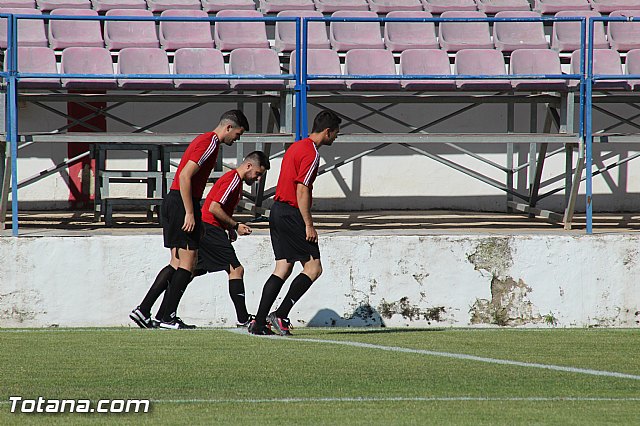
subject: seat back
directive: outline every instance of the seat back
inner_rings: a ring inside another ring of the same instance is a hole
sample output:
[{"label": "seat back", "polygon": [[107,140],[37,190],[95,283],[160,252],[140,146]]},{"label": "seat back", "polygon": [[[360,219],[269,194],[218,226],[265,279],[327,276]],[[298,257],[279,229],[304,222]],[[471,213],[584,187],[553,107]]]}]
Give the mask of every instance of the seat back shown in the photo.
[{"label": "seat back", "polygon": [[[232,51],[229,60],[229,73],[241,75],[276,75],[281,74],[280,67],[280,63],[277,52],[268,48],[239,48]],[[285,84],[284,80],[251,79],[243,80],[235,80],[231,79],[231,88],[238,90],[281,90],[285,89]]]},{"label": "seat back", "polygon": [[91,4],[90,0],[37,0],[37,7],[42,11],[50,11],[61,8],[68,9],[91,9]]},{"label": "seat back", "polygon": [[315,10],[315,6],[313,0],[260,0],[260,4],[259,9],[264,13],[276,13],[284,11],[293,10],[307,10],[311,11]]},{"label": "seat back", "polygon": [[603,14],[608,14],[615,11],[624,9],[625,10],[640,10],[640,0],[590,0],[591,6],[593,10]]},{"label": "seat back", "polygon": [[[434,22],[386,22],[384,29],[384,40],[386,48],[396,52],[408,49],[437,49],[439,46],[436,38]],[[422,11],[398,11],[387,13],[387,18],[428,18],[432,17],[431,13]]]},{"label": "seat back", "polygon": [[[132,47],[159,47],[159,42],[154,21],[117,21],[106,21],[104,25],[104,38],[106,46],[110,50],[117,50]],[[153,16],[152,12],[147,10],[127,9],[112,9],[107,12],[105,16],[132,16],[149,17]]]},{"label": "seat back", "polygon": [[534,6],[534,10],[539,12],[543,14],[554,14],[561,11],[569,10],[573,11],[582,10],[591,10],[590,4],[588,0],[535,0]]},{"label": "seat back", "polygon": [[192,10],[201,10],[201,5],[200,0],[147,0],[147,8],[151,11],[157,13],[162,12],[168,10],[176,9],[185,10],[187,9]]},{"label": "seat back", "polygon": [[91,0],[92,5],[92,9],[98,12],[105,12],[112,9],[147,9],[147,4],[145,0]]},{"label": "seat back", "polygon": [[[561,64],[559,56],[557,52],[549,49],[519,49],[512,53],[510,59],[510,74],[515,75],[558,75],[562,74]],[[554,90],[567,90],[567,81],[559,79],[513,79],[512,86],[517,90],[533,90],[537,91]]]},{"label": "seat back", "polygon": [[[571,52],[580,49],[581,31],[581,22],[562,22],[558,21],[553,23],[553,29],[551,39],[551,47],[561,52]],[[604,25],[602,21],[594,23],[594,48],[599,49],[605,49],[609,47],[608,43],[605,36]],[[597,11],[563,11],[555,14],[556,17],[597,17],[602,16]],[[588,45],[588,38],[585,31],[585,41]]]},{"label": "seat back", "polygon": [[532,9],[528,0],[476,0],[477,4],[478,10],[487,14],[494,14],[503,11],[528,11]]},{"label": "seat back", "polygon": [[[175,51],[174,59],[174,73],[177,77],[181,74],[226,74],[223,53],[216,49],[204,48],[182,48]],[[177,89],[186,90],[224,90],[229,88],[229,79],[184,79],[174,78],[174,84]]]},{"label": "seat back", "polygon": [[[549,47],[545,37],[543,22],[511,22],[503,21],[494,23],[493,34],[494,43],[497,49],[506,52],[510,52],[521,48],[532,49],[545,49]],[[505,11],[496,13],[495,18],[530,18],[541,17],[537,12],[527,11]]]},{"label": "seat back", "polygon": [[423,5],[425,10],[433,14],[440,14],[445,12],[458,11],[476,11],[477,9],[476,3],[472,0],[422,0]]},{"label": "seat back", "polygon": [[[260,48],[266,48],[270,46],[267,38],[265,22],[229,22],[217,21],[214,30],[214,36],[216,47],[223,51],[227,51],[245,47]],[[222,10],[215,16],[220,17],[239,17],[262,18],[262,13],[254,10]]]},{"label": "seat back", "polygon": [[[410,49],[402,52],[400,59],[400,74],[405,75],[451,75],[451,68],[448,55],[445,51],[433,49]],[[408,90],[456,90],[456,85],[455,80],[451,79],[449,80],[402,80],[402,87]]]},{"label": "seat back", "polygon": [[[457,52],[454,65],[456,75],[506,75],[506,69],[502,52],[492,49],[468,49]],[[457,84],[460,89],[481,91],[492,90],[511,90],[511,85],[510,81],[505,79],[497,80],[486,79],[468,80],[458,79]]]},{"label": "seat back", "polygon": [[[640,22],[616,22],[612,21],[608,23],[608,40],[611,48],[620,51],[626,51],[640,48]],[[619,16],[626,17],[640,17],[640,11],[634,10],[619,10],[612,13],[608,16],[613,17]]]},{"label": "seat back", "polygon": [[[66,74],[114,74],[112,58],[109,51],[102,47],[69,47],[63,50],[61,60],[61,73]],[[117,88],[117,83],[115,78],[104,79],[64,78],[62,80],[63,87],[70,89],[113,89]]]},{"label": "seat back", "polygon": [[365,11],[369,10],[369,6],[366,0],[315,0],[315,5],[317,10],[325,14],[333,13],[337,11],[345,11],[349,10],[358,11]]},{"label": "seat back", "polygon": [[[622,65],[619,53],[617,51],[608,49],[593,49],[593,74],[608,75],[623,75]],[[595,80],[593,84],[593,89],[608,90],[624,90],[629,88],[629,83],[625,80]],[[580,51],[576,51],[571,54],[570,69],[572,74],[580,74]],[[577,86],[578,81],[570,81],[570,86]]]},{"label": "seat back", "polygon": [[[488,22],[441,22],[439,25],[439,40],[441,48],[451,52],[455,52],[464,49],[484,49],[493,48]],[[441,13],[441,18],[486,18],[486,14],[476,11],[453,11]]]},{"label": "seat back", "polygon": [[[281,52],[289,52],[296,49],[296,22],[291,22],[277,21],[275,27],[275,49]],[[322,49],[331,47],[327,33],[326,26],[324,22],[308,22],[308,49]],[[321,12],[308,10],[294,10],[290,11],[283,11],[277,14],[278,17],[320,17],[324,16]]]},{"label": "seat back", "polygon": [[[101,30],[100,21],[96,20],[49,20],[49,42],[51,47],[55,49],[63,49],[67,47],[103,47],[104,43]],[[52,16],[98,16],[97,11],[82,9],[56,9],[49,14]]]},{"label": "seat back", "polygon": [[[383,48],[384,45],[380,30],[380,24],[377,22],[330,22],[330,39],[332,48],[338,51],[345,51],[358,48],[365,49],[374,49]],[[378,18],[377,13],[369,11],[337,11],[332,14],[331,17],[342,18],[348,17],[357,18]]]},{"label": "seat back", "polygon": [[[25,73],[37,73],[58,74],[55,55],[54,51],[47,47],[18,47],[18,72]],[[60,78],[42,78],[20,78],[18,82],[18,87],[23,88],[60,88]],[[5,71],[7,68],[7,60],[4,64]]]},{"label": "seat back", "polygon": [[[342,74],[339,56],[336,51],[329,49],[309,49],[307,52],[307,73],[319,75],[338,75]],[[342,90],[346,88],[345,80],[332,79],[330,80],[308,80],[308,84],[311,90]],[[296,68],[296,51],[292,51],[290,58],[290,73],[295,74]]]},{"label": "seat back", "polygon": [[423,7],[420,0],[368,0],[371,11],[375,12],[379,14],[384,14],[392,12],[401,11],[423,11]]},{"label": "seat back", "polygon": [[[48,43],[47,37],[45,31],[45,27],[44,20],[24,19],[18,19],[18,30],[17,34],[18,46],[47,47]],[[40,15],[42,12],[36,9],[16,8],[0,8],[0,13],[26,14],[31,15]],[[0,19],[0,48],[6,49],[8,45],[7,38],[7,19]]]},{"label": "seat back", "polygon": [[[213,48],[214,44],[212,34],[210,21],[191,22],[161,21],[159,27],[159,38],[161,46],[166,50],[176,50],[184,47],[203,48]],[[161,17],[183,17],[208,18],[208,14],[201,10],[168,10],[161,13]]]},{"label": "seat back", "polygon": [[255,4],[253,0],[202,0],[201,2],[203,10],[208,13],[216,13],[223,10],[255,10]]},{"label": "seat back", "polygon": [[[353,49],[346,52],[345,63],[345,75],[396,75],[396,70],[393,55],[390,51],[382,49]],[[400,80],[347,80],[347,87],[352,90],[401,90]]]},{"label": "seat back", "polygon": [[[117,65],[118,69],[118,74],[169,74],[170,72],[168,57],[165,51],[159,48],[125,48],[120,51]],[[171,79],[135,79],[119,78],[118,83],[121,88],[139,90],[168,89],[173,88],[173,84]]]}]

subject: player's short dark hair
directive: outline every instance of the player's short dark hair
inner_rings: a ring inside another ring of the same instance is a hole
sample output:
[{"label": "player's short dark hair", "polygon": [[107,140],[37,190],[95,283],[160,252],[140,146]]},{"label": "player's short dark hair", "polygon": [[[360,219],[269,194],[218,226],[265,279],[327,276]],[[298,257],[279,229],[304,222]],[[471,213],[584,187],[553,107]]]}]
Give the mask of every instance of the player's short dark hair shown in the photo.
[{"label": "player's short dark hair", "polygon": [[249,131],[249,125],[248,120],[242,111],[237,109],[233,110],[230,110],[226,112],[221,116],[220,120],[220,124],[227,124],[224,122],[228,122],[234,127],[242,127],[245,131]]},{"label": "player's short dark hair", "polygon": [[332,131],[338,130],[341,122],[342,121],[338,115],[334,112],[330,110],[324,110],[319,112],[314,119],[312,130],[312,133],[318,133],[323,131],[327,128]]},{"label": "player's short dark hair", "polygon": [[249,161],[261,167],[265,167],[265,171],[270,169],[270,163],[269,158],[264,152],[260,151],[253,151],[246,156],[244,162]]}]

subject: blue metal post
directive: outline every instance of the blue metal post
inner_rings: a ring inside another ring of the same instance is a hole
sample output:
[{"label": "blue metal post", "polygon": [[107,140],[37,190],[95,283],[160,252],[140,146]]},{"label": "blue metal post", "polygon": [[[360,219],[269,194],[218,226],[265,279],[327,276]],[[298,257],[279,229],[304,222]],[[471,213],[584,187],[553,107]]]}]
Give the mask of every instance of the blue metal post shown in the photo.
[{"label": "blue metal post", "polygon": [[308,23],[307,18],[302,18],[302,45],[301,54],[302,52],[301,61],[301,78],[300,97],[301,102],[298,106],[301,111],[300,120],[298,124],[300,129],[300,139],[308,137],[307,112],[307,91],[308,87],[307,78],[307,57],[308,35]]},{"label": "blue metal post", "polygon": [[16,77],[17,63],[17,18],[13,15],[8,20],[8,45],[7,49],[8,55],[8,69],[9,75],[7,79],[6,123],[7,138],[10,144],[11,164],[12,208],[12,236],[18,236],[18,190],[17,167],[17,158],[18,154],[17,143],[17,81]]},{"label": "blue metal post", "polygon": [[[593,196],[592,191],[592,143],[593,139],[592,134],[592,95],[593,73],[593,37],[594,23],[593,18],[589,18],[588,34],[587,57],[586,64],[587,68],[586,79],[586,91],[585,95],[586,105],[585,129],[586,155],[585,161],[586,169],[586,218],[587,234],[592,234],[593,230],[592,203]],[[582,67],[581,73],[585,70]],[[584,62],[580,66],[584,66]]]},{"label": "blue metal post", "polygon": [[302,60],[301,41],[301,18],[296,18],[296,65],[295,72],[296,76],[295,87],[295,106],[296,116],[295,120],[296,134],[296,140],[302,139],[300,126],[301,118],[301,107],[302,103],[301,92],[301,64]]}]

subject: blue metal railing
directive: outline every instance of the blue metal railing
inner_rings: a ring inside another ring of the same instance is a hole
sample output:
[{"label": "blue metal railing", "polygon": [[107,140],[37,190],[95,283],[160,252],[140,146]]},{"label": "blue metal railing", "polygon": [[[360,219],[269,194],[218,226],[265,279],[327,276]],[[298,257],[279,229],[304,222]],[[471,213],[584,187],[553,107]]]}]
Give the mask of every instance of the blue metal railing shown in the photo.
[{"label": "blue metal railing", "polygon": [[[114,79],[118,78],[141,79],[236,79],[295,80],[294,93],[296,105],[295,127],[297,140],[308,136],[307,117],[307,95],[310,80],[330,79],[351,80],[363,79],[372,80],[477,80],[551,79],[580,80],[579,140],[583,142],[585,133],[585,107],[590,106],[591,84],[593,79],[591,63],[585,71],[585,45],[587,30],[590,30],[589,41],[593,38],[593,17],[590,21],[590,29],[587,28],[587,18],[581,17],[457,18],[367,18],[297,17],[221,17],[154,17],[33,15],[0,14],[0,18],[7,18],[7,69],[0,74],[7,81],[6,120],[7,125],[6,134],[11,147],[12,177],[12,229],[14,237],[18,235],[17,156],[18,123],[17,106],[17,82],[22,78],[103,78]],[[17,26],[20,19],[60,20],[137,21],[175,21],[184,22],[203,21],[216,22],[220,21],[231,22],[295,22],[296,30],[296,67],[294,73],[274,75],[193,74],[68,74],[20,73],[17,69]],[[409,23],[430,22],[434,23],[453,22],[570,22],[581,22],[580,74],[542,75],[538,74],[522,75],[385,75],[322,75],[308,74],[307,64],[308,52],[308,24],[315,21],[330,22],[405,22]],[[587,178],[587,232],[591,234],[591,181]],[[591,138],[587,138],[587,162],[591,165]],[[586,126],[590,126],[590,111]],[[586,155],[581,148],[579,156]],[[590,102],[585,106],[585,97]]]}]

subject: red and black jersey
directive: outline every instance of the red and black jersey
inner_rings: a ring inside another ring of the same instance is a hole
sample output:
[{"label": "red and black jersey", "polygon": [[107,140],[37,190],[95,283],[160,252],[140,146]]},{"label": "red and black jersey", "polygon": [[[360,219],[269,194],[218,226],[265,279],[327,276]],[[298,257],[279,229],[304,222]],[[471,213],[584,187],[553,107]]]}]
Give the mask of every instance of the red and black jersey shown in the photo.
[{"label": "red and black jersey", "polygon": [[170,189],[173,190],[180,190],[180,183],[179,178],[182,170],[189,160],[195,161],[200,168],[196,174],[192,177],[192,198],[201,199],[209,176],[216,163],[219,150],[220,142],[218,136],[213,132],[208,132],[198,136],[190,143],[181,160]]},{"label": "red and black jersey", "polygon": [[299,208],[296,194],[296,188],[298,183],[303,184],[313,190],[313,183],[317,176],[320,156],[315,144],[309,137],[296,142],[287,149],[284,156],[276,189],[275,200],[286,203],[294,207]]},{"label": "red and black jersey", "polygon": [[202,220],[206,223],[223,228],[225,227],[220,224],[209,210],[212,202],[218,202],[229,216],[232,216],[234,211],[240,200],[242,189],[242,181],[236,170],[231,170],[218,179],[206,197],[202,210]]}]

